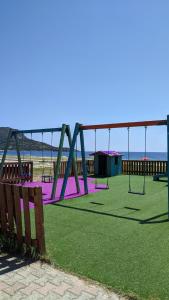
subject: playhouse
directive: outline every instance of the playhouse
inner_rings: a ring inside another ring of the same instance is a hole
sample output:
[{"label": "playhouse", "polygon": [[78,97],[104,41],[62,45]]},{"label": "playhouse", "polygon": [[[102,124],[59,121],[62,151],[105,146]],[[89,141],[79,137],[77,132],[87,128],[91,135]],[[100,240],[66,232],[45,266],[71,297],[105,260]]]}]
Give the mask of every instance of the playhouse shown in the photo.
[{"label": "playhouse", "polygon": [[109,177],[117,175],[122,174],[122,154],[116,151],[98,151],[91,154],[89,155],[94,156],[94,175],[98,177]]}]

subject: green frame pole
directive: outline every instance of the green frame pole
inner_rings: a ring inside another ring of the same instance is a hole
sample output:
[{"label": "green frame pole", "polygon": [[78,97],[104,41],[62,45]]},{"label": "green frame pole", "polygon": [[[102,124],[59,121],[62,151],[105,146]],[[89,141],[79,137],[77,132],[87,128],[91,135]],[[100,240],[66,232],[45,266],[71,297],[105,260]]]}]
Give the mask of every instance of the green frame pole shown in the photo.
[{"label": "green frame pole", "polygon": [[67,125],[65,124],[62,125],[60,141],[58,152],[57,160],[54,171],[54,180],[52,188],[51,199],[55,199],[57,184],[57,180],[58,182],[60,168],[62,152],[63,150],[64,139],[67,127]]},{"label": "green frame pole", "polygon": [[[73,157],[72,162],[74,174],[76,185],[77,193],[80,193],[80,188],[78,176],[77,167],[77,163],[75,159],[75,155],[73,152]],[[69,145],[69,149],[71,146],[72,141],[70,127],[68,124],[66,132],[67,134]]]},{"label": "green frame pole", "polygon": [[88,190],[87,175],[86,161],[85,154],[85,150],[84,139],[84,135],[83,130],[80,129],[80,139],[81,147],[82,163],[83,172],[84,186],[85,194],[88,194]]},{"label": "green frame pole", "polygon": [[5,147],[1,161],[0,166],[0,177],[2,177],[3,173],[3,168],[7,153],[9,147],[10,141],[12,137],[12,131],[10,128],[9,130],[6,143]]},{"label": "green frame pole", "polygon": [[80,124],[78,123],[76,123],[73,136],[72,141],[70,148],[69,155],[66,167],[63,183],[60,196],[60,200],[63,200],[64,198],[66,187],[69,175],[71,170],[72,162],[74,154],[74,152],[76,141],[79,131]]}]

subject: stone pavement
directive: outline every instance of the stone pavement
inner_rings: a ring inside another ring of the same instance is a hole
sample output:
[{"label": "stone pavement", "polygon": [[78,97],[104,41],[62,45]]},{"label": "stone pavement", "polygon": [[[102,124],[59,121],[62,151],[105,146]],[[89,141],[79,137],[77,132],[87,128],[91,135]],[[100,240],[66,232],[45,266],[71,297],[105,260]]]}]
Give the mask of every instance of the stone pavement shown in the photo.
[{"label": "stone pavement", "polygon": [[82,280],[77,277],[54,268],[46,263],[26,261],[20,259],[20,258],[8,255],[9,254],[0,254],[0,299],[4,300],[11,299],[31,299],[36,300],[42,299],[61,300],[59,299],[68,300],[76,299],[83,300],[93,299],[102,300],[118,300],[123,298],[105,289],[94,283]]}]

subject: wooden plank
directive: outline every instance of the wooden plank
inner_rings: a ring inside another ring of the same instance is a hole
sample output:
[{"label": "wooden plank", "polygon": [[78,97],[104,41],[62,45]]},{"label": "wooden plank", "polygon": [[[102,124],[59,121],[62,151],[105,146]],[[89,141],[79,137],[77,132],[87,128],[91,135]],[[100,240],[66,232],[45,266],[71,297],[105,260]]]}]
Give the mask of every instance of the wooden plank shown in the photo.
[{"label": "wooden plank", "polygon": [[14,200],[15,214],[15,218],[16,230],[16,234],[19,247],[20,246],[22,245],[23,239],[22,221],[21,206],[20,192],[20,188],[18,186],[14,185],[12,187],[13,198]]},{"label": "wooden plank", "polygon": [[5,184],[5,193],[6,197],[7,209],[8,217],[9,229],[12,234],[14,231],[14,207],[13,198],[11,186],[10,184]]},{"label": "wooden plank", "polygon": [[35,213],[35,220],[36,234],[36,238],[38,242],[38,246],[40,254],[45,254],[45,241],[44,224],[43,206],[42,199],[42,190],[40,187],[36,187],[35,189],[34,187],[34,195]]},{"label": "wooden plank", "polygon": [[6,211],[6,202],[5,193],[4,184],[0,183],[0,217],[1,227],[2,233],[6,233],[7,231],[7,226]]},{"label": "wooden plank", "polygon": [[24,214],[24,218],[25,234],[25,243],[29,246],[31,246],[31,226],[30,217],[29,200],[29,191],[27,187],[22,187],[23,206]]},{"label": "wooden plank", "polygon": [[30,187],[32,188],[28,188],[29,199],[29,203],[30,202],[34,203],[34,188]]}]

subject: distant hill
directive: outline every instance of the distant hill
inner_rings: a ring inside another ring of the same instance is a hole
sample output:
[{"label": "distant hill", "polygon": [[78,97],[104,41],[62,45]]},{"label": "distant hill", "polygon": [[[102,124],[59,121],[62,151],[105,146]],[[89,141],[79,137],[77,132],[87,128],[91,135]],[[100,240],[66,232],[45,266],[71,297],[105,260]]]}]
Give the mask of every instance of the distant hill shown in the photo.
[{"label": "distant hill", "polygon": [[[30,151],[31,150],[42,151],[42,147],[43,145],[43,150],[49,150],[57,151],[59,147],[55,147],[48,144],[33,140],[32,138],[32,140],[26,137],[24,134],[20,133],[18,136],[20,150]],[[10,129],[13,129],[9,127],[0,127],[0,150],[3,150],[6,144],[8,134]],[[9,150],[15,150],[16,148],[15,140],[12,138],[10,143]],[[63,151],[67,152],[70,149],[65,147],[64,149],[63,147]]]}]

